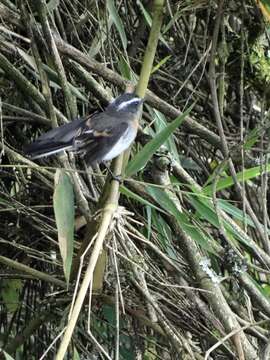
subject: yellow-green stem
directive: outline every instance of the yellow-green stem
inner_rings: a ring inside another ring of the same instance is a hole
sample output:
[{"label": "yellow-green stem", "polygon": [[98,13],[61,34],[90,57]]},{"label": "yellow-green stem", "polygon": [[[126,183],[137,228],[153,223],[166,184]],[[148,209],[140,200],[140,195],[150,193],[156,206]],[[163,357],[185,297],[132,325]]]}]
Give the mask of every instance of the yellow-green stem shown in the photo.
[{"label": "yellow-green stem", "polygon": [[[150,33],[146,50],[144,56],[143,62],[139,79],[136,89],[136,94],[142,98],[144,97],[147,89],[152,69],[159,37],[160,35],[160,31],[162,23],[163,12],[164,0],[153,0],[153,18],[152,25]],[[124,156],[122,174],[124,174],[126,165],[127,165],[130,154],[130,148],[124,152]]]},{"label": "yellow-green stem", "polygon": [[[108,196],[105,202],[95,243],[89,262],[88,266],[74,305],[65,333],[56,356],[56,360],[62,360],[64,357],[82,307],[90,283],[93,279],[93,273],[97,263],[100,252],[103,246],[103,242],[105,238],[114,215],[118,207],[119,191],[119,183],[116,181],[112,181],[108,192]],[[140,97],[144,97],[148,84],[151,73],[157,45],[161,26],[163,6],[164,0],[154,0],[153,7],[153,13],[154,11],[152,26],[144,58],[139,81],[136,92]],[[119,174],[123,166],[123,153],[115,161],[113,170],[115,174]]]},{"label": "yellow-green stem", "polygon": [[153,18],[152,25],[148,42],[144,57],[139,80],[136,90],[137,96],[144,97],[147,89],[153,65],[155,55],[162,22],[163,10],[164,0],[154,0],[153,5]]}]

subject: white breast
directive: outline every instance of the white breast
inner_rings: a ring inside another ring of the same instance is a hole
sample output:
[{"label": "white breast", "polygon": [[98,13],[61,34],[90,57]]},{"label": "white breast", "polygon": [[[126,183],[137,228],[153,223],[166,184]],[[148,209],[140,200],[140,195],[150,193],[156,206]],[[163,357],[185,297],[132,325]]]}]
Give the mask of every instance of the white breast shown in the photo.
[{"label": "white breast", "polygon": [[116,157],[128,148],[134,140],[136,136],[137,131],[134,128],[129,126],[128,128],[117,142],[109,152],[107,153],[103,159],[103,161],[108,161]]}]

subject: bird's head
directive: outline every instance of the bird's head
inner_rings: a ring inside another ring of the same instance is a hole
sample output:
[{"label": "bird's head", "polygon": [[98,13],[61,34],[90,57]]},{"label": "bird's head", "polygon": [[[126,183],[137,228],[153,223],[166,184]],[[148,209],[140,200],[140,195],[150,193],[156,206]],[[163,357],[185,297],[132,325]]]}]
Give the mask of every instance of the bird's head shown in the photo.
[{"label": "bird's head", "polygon": [[106,111],[114,111],[124,113],[135,113],[139,111],[140,107],[143,102],[143,99],[134,94],[130,93],[126,93],[122,95],[121,95],[111,102],[106,109]]}]

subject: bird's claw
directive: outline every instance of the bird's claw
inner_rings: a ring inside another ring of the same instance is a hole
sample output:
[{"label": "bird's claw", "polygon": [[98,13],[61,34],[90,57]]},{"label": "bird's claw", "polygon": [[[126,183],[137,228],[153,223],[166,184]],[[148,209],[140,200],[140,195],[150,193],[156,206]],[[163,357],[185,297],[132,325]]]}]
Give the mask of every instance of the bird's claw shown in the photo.
[{"label": "bird's claw", "polygon": [[121,175],[120,173],[120,175],[116,175],[111,172],[110,174],[112,179],[113,180],[119,182],[119,184],[122,184],[123,183],[123,179]]},{"label": "bird's claw", "polygon": [[121,174],[117,175],[114,174],[110,168],[111,167],[109,167],[105,164],[104,164],[107,170],[110,175],[110,178],[111,176],[112,180],[117,181],[121,184],[123,181]]}]

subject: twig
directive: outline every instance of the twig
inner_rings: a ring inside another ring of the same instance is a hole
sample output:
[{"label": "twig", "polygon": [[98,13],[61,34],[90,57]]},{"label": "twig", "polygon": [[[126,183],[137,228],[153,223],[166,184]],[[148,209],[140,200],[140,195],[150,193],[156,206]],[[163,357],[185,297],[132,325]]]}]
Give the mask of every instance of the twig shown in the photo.
[{"label": "twig", "polygon": [[0,263],[15,269],[26,273],[34,277],[34,278],[42,280],[50,283],[54,283],[56,285],[61,287],[62,288],[66,289],[66,283],[52,276],[42,272],[34,269],[28,266],[18,262],[10,259],[3,256],[0,256]]},{"label": "twig", "polygon": [[66,77],[63,65],[56,46],[49,24],[47,16],[47,8],[45,0],[38,0],[38,4],[36,4],[40,18],[44,35],[47,43],[48,48],[52,56],[53,61],[55,67],[58,74],[61,85],[70,114],[71,119],[75,119],[77,115],[77,111],[76,104],[75,100],[72,95]]}]

